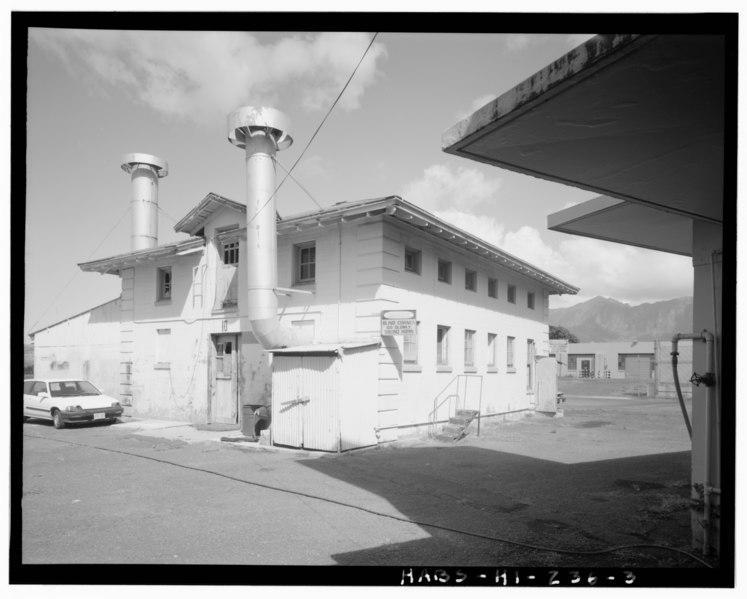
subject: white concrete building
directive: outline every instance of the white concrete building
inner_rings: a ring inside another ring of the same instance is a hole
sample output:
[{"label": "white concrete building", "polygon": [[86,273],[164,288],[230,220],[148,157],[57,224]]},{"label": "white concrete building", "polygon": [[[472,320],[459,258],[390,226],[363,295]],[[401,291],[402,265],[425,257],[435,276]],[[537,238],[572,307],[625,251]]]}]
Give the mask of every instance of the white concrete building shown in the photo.
[{"label": "white concrete building", "polygon": [[623,379],[627,378],[646,379],[654,377],[655,341],[627,341],[625,342],[590,342],[568,343],[562,352],[564,355],[559,359],[560,365],[560,376],[583,378]]},{"label": "white concrete building", "polygon": [[[394,438],[402,431],[446,420],[458,406],[479,410],[483,417],[525,412],[538,408],[536,364],[549,353],[549,294],[576,293],[578,289],[441,220],[398,197],[391,197],[346,203],[277,221],[277,293],[279,322],[304,332],[320,351],[337,344],[373,346],[375,350],[376,421],[367,423],[381,441]],[[240,266],[247,255],[245,205],[210,193],[175,226],[176,230],[189,236],[182,242],[142,249],[80,264],[81,270],[121,277],[122,296],[105,305],[33,333],[36,352],[35,375],[85,376],[111,393],[116,392],[135,415],[204,423],[240,424],[247,407],[271,404],[272,352],[258,344],[247,317],[246,270]],[[381,335],[381,311],[394,309],[416,311],[417,335]]]}]

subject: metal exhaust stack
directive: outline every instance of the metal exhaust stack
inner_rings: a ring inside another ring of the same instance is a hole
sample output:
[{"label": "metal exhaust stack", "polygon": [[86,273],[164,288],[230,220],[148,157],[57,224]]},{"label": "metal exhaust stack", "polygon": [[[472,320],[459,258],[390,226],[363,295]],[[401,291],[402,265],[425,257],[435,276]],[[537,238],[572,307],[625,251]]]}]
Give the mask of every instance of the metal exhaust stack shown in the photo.
[{"label": "metal exhaust stack", "polygon": [[289,123],[285,114],[271,108],[246,106],[237,109],[228,116],[228,141],[245,150],[246,178],[246,266],[248,294],[248,316],[254,335],[264,349],[274,349],[310,343],[311,339],[303,339],[297,330],[281,325],[278,316],[278,303],[275,291],[277,287],[277,249],[274,157],[277,151],[289,147],[293,140],[288,133]]},{"label": "metal exhaust stack", "polygon": [[132,190],[131,206],[132,210],[131,249],[135,251],[154,248],[158,246],[158,179],[168,175],[168,165],[166,161],[153,155],[141,153],[131,153],[123,155],[121,168],[131,176]]}]

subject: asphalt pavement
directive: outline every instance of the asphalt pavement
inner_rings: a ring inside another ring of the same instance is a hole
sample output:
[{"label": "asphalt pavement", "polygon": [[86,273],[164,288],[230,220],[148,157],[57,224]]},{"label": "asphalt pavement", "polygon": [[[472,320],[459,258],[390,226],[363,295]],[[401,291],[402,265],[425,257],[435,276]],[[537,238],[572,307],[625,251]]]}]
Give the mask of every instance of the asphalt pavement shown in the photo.
[{"label": "asphalt pavement", "polygon": [[126,418],[114,425],[73,427],[57,430],[41,420],[24,423],[22,558],[25,564],[90,564],[409,565],[425,564],[454,567],[543,566],[704,568],[690,544],[689,441],[676,400],[568,398],[561,418],[536,415],[509,422],[481,421],[479,438],[474,422],[469,436],[454,444],[415,436],[377,447],[337,455],[243,442],[241,431],[202,431],[186,423]]}]

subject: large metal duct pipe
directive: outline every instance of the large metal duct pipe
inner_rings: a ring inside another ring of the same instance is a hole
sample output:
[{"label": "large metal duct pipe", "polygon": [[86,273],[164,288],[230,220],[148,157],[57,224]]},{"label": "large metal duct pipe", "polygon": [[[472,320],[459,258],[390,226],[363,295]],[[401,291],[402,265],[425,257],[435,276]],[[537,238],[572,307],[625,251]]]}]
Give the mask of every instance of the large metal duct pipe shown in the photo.
[{"label": "large metal duct pipe", "polygon": [[253,333],[264,349],[272,349],[308,344],[312,339],[306,339],[295,329],[281,325],[278,318],[277,281],[277,247],[275,190],[276,180],[274,157],[277,151],[288,147],[293,143],[288,131],[289,125],[287,117],[279,111],[270,108],[240,107],[228,116],[228,141],[245,150],[246,180],[246,247],[245,258],[247,278],[248,306],[248,316]]},{"label": "large metal duct pipe", "polygon": [[168,165],[166,161],[153,155],[141,153],[130,153],[123,156],[121,168],[131,176],[132,195],[131,200],[132,217],[131,238],[131,250],[135,251],[157,247],[158,243],[158,179],[168,175]]}]

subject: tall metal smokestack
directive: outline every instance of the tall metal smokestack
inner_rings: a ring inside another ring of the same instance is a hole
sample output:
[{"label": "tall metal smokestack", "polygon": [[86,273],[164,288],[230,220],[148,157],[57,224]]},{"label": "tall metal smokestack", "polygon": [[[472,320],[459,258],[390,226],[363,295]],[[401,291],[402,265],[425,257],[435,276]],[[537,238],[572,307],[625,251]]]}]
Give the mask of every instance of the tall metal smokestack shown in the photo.
[{"label": "tall metal smokestack", "polygon": [[246,180],[247,195],[246,200],[246,263],[248,302],[248,317],[254,334],[263,348],[270,349],[300,345],[312,341],[302,337],[298,330],[280,325],[278,315],[278,303],[275,291],[277,287],[277,245],[275,187],[276,176],[274,158],[277,151],[290,147],[293,138],[288,134],[289,122],[284,114],[272,108],[246,106],[237,109],[228,116],[228,141],[245,150]]},{"label": "tall metal smokestack", "polygon": [[154,248],[158,245],[158,179],[168,175],[168,165],[166,161],[153,155],[141,153],[131,153],[123,155],[121,168],[131,176],[132,195],[131,200],[132,215],[131,244],[132,251]]}]

